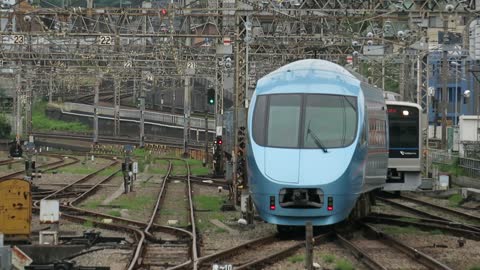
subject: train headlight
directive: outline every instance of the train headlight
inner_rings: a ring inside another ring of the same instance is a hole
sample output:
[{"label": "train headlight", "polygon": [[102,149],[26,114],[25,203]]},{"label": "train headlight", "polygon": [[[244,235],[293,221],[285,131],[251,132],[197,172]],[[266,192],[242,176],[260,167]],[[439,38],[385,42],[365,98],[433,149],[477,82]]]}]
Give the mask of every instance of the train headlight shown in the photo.
[{"label": "train headlight", "polygon": [[409,111],[407,110],[403,110],[402,114],[405,116],[408,116],[409,115]]}]

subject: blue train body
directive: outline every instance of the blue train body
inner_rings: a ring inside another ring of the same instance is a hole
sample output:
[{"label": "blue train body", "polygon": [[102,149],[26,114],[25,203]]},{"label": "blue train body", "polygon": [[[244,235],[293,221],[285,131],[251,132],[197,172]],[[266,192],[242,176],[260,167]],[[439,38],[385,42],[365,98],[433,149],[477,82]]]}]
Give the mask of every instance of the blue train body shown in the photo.
[{"label": "blue train body", "polygon": [[259,80],[251,102],[248,114],[248,140],[247,165],[250,194],[259,215],[267,222],[280,225],[297,226],[304,225],[306,221],[312,221],[314,225],[328,225],[337,223],[347,218],[360,195],[381,187],[385,184],[388,156],[387,147],[388,143],[386,107],[382,91],[365,83],[358,77],[339,65],[324,60],[301,60],[282,67]]}]

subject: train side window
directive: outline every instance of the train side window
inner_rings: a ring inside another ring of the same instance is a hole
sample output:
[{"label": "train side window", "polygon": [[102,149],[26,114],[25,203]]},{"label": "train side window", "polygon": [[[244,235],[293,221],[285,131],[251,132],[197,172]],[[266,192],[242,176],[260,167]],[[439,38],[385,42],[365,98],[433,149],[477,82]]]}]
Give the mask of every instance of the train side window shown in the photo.
[{"label": "train side window", "polygon": [[368,129],[369,131],[368,121],[367,116],[366,118],[367,112],[367,108],[365,105],[364,112],[364,118],[363,131],[362,131],[360,143],[363,145],[364,145],[367,143]]},{"label": "train side window", "polygon": [[258,145],[262,145],[263,147],[266,143],[265,142],[266,132],[265,133],[266,120],[267,97],[267,96],[263,95],[258,95],[257,98],[254,111],[252,133],[254,140]]}]

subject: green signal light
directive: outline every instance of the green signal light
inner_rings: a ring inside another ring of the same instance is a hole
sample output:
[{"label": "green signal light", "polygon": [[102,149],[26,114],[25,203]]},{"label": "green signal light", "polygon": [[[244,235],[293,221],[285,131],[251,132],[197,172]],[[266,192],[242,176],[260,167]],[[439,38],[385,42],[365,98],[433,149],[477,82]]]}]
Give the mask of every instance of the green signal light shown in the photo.
[{"label": "green signal light", "polygon": [[209,99],[209,104],[214,104],[214,99]]}]

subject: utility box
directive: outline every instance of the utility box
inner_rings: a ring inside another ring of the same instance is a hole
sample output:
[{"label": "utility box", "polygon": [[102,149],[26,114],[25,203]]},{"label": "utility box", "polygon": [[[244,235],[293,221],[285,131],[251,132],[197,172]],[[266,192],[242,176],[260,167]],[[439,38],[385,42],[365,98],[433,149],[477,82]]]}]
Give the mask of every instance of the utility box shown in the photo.
[{"label": "utility box", "polygon": [[59,207],[59,201],[57,200],[41,200],[40,203],[40,222],[43,223],[58,223],[60,214]]},{"label": "utility box", "polygon": [[12,268],[12,259],[11,248],[9,247],[0,247],[0,270],[11,270]]},{"label": "utility box", "polygon": [[447,190],[449,187],[450,176],[448,175],[439,175],[437,186],[437,190]]}]

